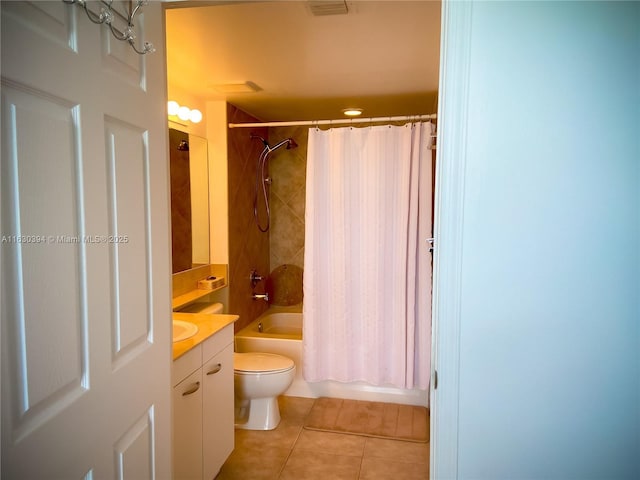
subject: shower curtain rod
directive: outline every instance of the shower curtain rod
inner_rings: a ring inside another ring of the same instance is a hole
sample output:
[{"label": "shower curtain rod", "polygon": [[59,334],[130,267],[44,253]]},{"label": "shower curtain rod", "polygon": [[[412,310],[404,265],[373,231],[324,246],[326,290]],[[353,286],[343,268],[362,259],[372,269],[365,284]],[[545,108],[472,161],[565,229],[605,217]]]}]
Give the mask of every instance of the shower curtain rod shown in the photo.
[{"label": "shower curtain rod", "polygon": [[324,125],[350,124],[359,123],[372,123],[389,122],[436,119],[437,114],[429,114],[427,115],[400,116],[378,117],[343,119],[329,120],[315,120],[293,121],[266,122],[248,123],[228,123],[229,128],[258,127],[281,126],[300,126],[309,125],[313,126]]}]

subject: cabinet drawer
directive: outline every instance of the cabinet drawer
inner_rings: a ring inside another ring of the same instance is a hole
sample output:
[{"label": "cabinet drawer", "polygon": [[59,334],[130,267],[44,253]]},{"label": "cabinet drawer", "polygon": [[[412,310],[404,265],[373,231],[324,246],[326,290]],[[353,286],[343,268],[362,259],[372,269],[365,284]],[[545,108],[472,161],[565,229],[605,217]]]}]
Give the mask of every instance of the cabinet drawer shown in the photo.
[{"label": "cabinet drawer", "polygon": [[233,323],[225,327],[208,339],[202,344],[202,359],[205,363],[207,361],[220,352],[229,344],[233,343]]},{"label": "cabinet drawer", "polygon": [[202,366],[202,352],[201,345],[197,345],[180,357],[172,362],[172,386],[175,386],[190,374]]}]

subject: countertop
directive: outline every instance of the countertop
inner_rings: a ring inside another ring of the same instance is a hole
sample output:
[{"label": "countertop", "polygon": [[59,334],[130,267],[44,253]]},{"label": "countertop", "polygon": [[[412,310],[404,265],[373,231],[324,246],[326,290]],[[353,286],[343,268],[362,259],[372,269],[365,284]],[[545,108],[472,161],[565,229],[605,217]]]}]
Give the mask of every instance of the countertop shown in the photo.
[{"label": "countertop", "polygon": [[175,360],[216,333],[238,320],[239,315],[223,314],[209,314],[173,312],[173,320],[179,320],[193,323],[198,325],[198,332],[193,336],[187,339],[173,343],[173,360]]}]

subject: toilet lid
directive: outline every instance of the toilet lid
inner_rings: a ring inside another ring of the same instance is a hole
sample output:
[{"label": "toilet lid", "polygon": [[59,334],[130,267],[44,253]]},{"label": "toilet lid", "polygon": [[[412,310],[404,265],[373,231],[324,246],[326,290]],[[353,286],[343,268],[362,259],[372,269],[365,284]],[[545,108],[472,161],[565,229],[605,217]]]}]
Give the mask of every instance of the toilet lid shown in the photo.
[{"label": "toilet lid", "polygon": [[249,353],[234,353],[234,370],[237,372],[253,373],[266,372],[272,373],[289,370],[294,367],[294,362],[289,358],[281,355],[257,352],[251,352]]}]

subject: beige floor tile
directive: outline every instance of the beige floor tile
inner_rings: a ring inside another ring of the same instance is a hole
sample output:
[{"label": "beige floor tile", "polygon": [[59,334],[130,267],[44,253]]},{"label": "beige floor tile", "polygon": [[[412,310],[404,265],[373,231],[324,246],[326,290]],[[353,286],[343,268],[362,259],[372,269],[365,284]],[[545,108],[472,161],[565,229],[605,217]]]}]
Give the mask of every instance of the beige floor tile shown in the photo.
[{"label": "beige floor tile", "polygon": [[367,438],[364,451],[364,458],[375,458],[390,459],[399,462],[429,464],[429,443],[420,443],[374,438]]},{"label": "beige floor tile", "polygon": [[363,458],[359,480],[393,480],[397,479],[406,480],[427,480],[429,477],[429,465],[422,463],[409,463],[394,461],[382,458]]},{"label": "beige floor tile", "polygon": [[280,476],[280,480],[357,480],[361,462],[361,457],[346,456],[299,450],[294,450],[288,460]]},{"label": "beige floor tile", "polygon": [[295,397],[279,397],[282,421],[276,429],[269,431],[236,430],[236,448],[222,468],[215,480],[343,480],[424,480],[428,479],[429,459],[429,443],[419,443],[309,430],[305,430],[302,426],[313,405],[314,399]]},{"label": "beige floor tile", "polygon": [[289,455],[290,450],[281,448],[265,447],[266,448],[253,450],[241,449],[236,449],[227,460],[221,469],[220,473],[216,476],[216,480],[275,480],[279,478],[279,475]]},{"label": "beige floor tile", "polygon": [[246,430],[238,429],[235,430],[235,445],[236,449],[245,449],[252,450],[266,446],[278,448],[291,449],[296,441],[303,427],[296,425],[289,425],[281,422],[276,429],[267,431]]},{"label": "beige floor tile", "polygon": [[365,445],[366,437],[351,435],[317,431],[302,429],[301,433],[295,445],[294,450],[308,451],[320,453],[350,456],[362,457]]},{"label": "beige floor tile", "polygon": [[309,413],[314,403],[315,399],[311,398],[280,396],[278,400],[282,421],[283,422],[290,425],[303,425],[305,419]]}]

